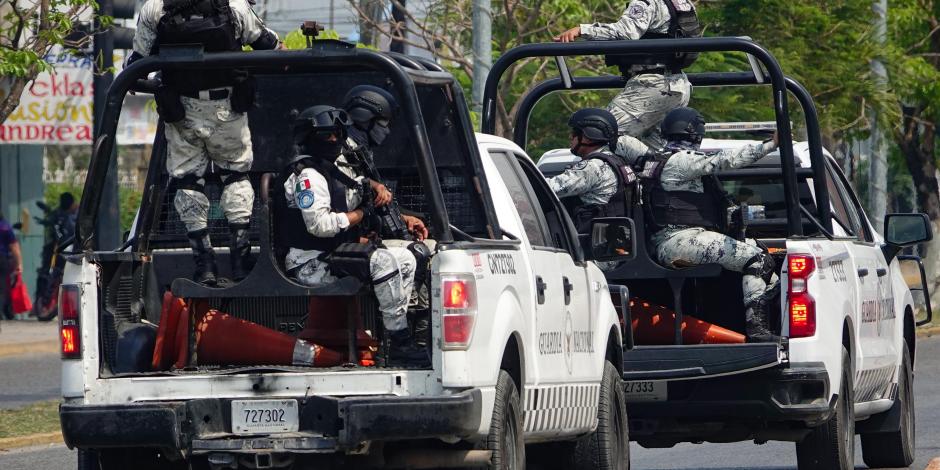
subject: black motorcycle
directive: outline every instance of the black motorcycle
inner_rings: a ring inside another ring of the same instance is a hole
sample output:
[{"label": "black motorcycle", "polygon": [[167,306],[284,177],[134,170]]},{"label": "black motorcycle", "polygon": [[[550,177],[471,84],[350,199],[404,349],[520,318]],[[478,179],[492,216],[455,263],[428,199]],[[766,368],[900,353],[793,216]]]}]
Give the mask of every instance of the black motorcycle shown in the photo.
[{"label": "black motorcycle", "polygon": [[44,227],[44,241],[41,266],[37,269],[37,279],[31,316],[35,316],[40,321],[51,321],[58,315],[58,295],[65,264],[64,259],[60,257],[61,244],[71,238],[74,231],[74,219],[63,210],[50,208],[43,201],[38,201],[37,206],[44,212],[42,217],[37,216],[33,217]]}]

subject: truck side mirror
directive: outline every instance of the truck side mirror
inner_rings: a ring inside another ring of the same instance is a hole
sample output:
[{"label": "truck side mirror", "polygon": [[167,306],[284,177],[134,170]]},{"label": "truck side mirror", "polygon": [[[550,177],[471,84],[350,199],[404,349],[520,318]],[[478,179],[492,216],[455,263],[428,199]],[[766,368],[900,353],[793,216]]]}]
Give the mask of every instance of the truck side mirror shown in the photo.
[{"label": "truck side mirror", "polygon": [[595,261],[624,261],[634,258],[636,250],[635,227],[633,220],[626,218],[616,217],[618,218],[598,218],[591,221],[591,237],[590,250],[591,258]]},{"label": "truck side mirror", "polygon": [[933,235],[930,223],[926,214],[920,213],[912,214],[888,214],[885,219],[884,228],[885,240],[888,244],[900,247],[905,247],[932,240]]}]

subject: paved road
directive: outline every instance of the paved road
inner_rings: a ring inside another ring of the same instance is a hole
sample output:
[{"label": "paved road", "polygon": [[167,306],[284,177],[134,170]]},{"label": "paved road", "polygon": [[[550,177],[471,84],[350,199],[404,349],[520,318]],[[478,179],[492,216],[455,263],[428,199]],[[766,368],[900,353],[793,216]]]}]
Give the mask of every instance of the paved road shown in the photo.
[{"label": "paved road", "polygon": [[[770,443],[760,446],[749,443],[726,444],[680,445],[670,449],[645,449],[632,445],[632,469],[637,470],[669,469],[684,470],[745,470],[750,469],[773,470],[792,470],[796,468],[795,450],[793,443]],[[940,457],[940,393],[940,336],[919,341],[915,386],[917,418],[917,459],[910,469],[923,470],[932,458]],[[62,470],[75,468],[75,455],[62,445],[23,449],[0,454],[0,470]],[[860,447],[857,451],[858,468],[863,468]]]},{"label": "paved road", "polygon": [[[760,446],[750,443],[720,444],[682,444],[670,449],[643,449],[633,444],[631,460],[633,470],[661,469],[702,470],[740,470],[751,469],[774,470],[788,470],[796,468],[795,446],[791,443],[772,442]],[[915,393],[917,449],[917,457],[910,469],[923,470],[932,459],[940,456],[940,372],[940,337],[918,340],[915,379]],[[860,444],[856,446],[857,468],[865,468],[862,462]]]},{"label": "paved road", "polygon": [[0,409],[18,408],[33,402],[57,399],[61,396],[60,385],[61,381],[60,362],[59,354],[54,353],[33,353],[24,355],[0,357]]}]

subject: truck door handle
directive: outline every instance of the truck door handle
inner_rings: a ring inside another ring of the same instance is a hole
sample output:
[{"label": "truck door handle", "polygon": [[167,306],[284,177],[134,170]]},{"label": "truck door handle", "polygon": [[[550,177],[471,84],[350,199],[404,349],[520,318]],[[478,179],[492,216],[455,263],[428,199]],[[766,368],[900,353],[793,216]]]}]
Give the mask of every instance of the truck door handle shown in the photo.
[{"label": "truck door handle", "polygon": [[571,292],[574,286],[570,283],[567,277],[563,277],[563,283],[564,293],[565,305],[569,305],[571,298]]},{"label": "truck door handle", "polygon": [[866,268],[859,268],[857,271],[859,277],[864,277],[868,275],[869,274],[869,270]]},{"label": "truck door handle", "polygon": [[543,280],[541,276],[536,276],[537,303],[540,305],[545,303],[545,291],[547,284]]},{"label": "truck door handle", "polygon": [[886,275],[887,273],[887,269],[883,268],[877,268],[876,271],[878,277],[882,277]]}]

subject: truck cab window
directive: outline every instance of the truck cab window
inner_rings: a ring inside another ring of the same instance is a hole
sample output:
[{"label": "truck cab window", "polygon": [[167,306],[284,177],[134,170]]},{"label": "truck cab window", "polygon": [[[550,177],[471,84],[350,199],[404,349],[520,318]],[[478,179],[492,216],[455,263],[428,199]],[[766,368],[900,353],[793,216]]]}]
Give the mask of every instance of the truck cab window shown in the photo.
[{"label": "truck cab window", "polygon": [[858,237],[860,225],[857,214],[853,209],[851,202],[847,196],[846,189],[834,174],[834,170],[827,164],[826,179],[831,201],[833,218],[839,227],[834,227],[838,236],[839,228],[841,228],[844,235],[853,238]]},{"label": "truck cab window", "polygon": [[544,214],[549,230],[551,242],[550,246],[569,252],[577,259],[575,247],[570,234],[574,232],[574,227],[560,203],[551,191],[542,175],[528,158],[517,154],[516,159],[522,172],[532,189],[532,193],[537,198],[540,211]]},{"label": "truck cab window", "polygon": [[528,239],[532,246],[549,246],[548,226],[543,215],[537,208],[537,201],[532,200],[533,191],[527,181],[521,178],[517,168],[509,154],[501,152],[490,152],[493,161],[508,189],[521,219]]}]

